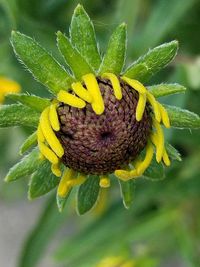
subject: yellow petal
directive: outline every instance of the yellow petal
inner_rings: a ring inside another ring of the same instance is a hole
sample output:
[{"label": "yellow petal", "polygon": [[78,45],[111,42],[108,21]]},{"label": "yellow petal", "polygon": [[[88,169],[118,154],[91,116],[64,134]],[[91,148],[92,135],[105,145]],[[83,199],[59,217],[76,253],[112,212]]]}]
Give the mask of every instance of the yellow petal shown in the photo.
[{"label": "yellow petal", "polygon": [[73,107],[80,108],[84,108],[86,104],[85,101],[84,101],[78,97],[67,92],[63,90],[60,90],[57,96],[57,98],[59,101],[64,103]]},{"label": "yellow petal", "polygon": [[95,74],[87,74],[82,77],[82,78],[89,92],[92,97],[92,102],[91,104],[93,109],[95,113],[99,115],[103,113],[104,111],[104,103],[99,86],[95,76],[93,75]]},{"label": "yellow petal", "polygon": [[114,94],[116,98],[116,99],[120,100],[122,97],[122,92],[120,83],[118,78],[115,74],[111,73],[104,73],[102,76],[102,78],[106,78],[110,80],[113,88]]}]

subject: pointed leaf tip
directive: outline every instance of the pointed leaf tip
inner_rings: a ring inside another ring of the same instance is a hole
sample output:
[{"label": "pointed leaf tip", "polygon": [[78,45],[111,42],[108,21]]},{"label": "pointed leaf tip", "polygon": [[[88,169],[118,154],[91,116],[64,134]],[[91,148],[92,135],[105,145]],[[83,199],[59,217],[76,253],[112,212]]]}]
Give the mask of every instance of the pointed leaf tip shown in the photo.
[{"label": "pointed leaf tip", "polygon": [[85,10],[81,5],[78,5],[75,9],[72,18],[70,28],[70,37],[72,45],[75,47],[94,70],[98,70],[101,63],[101,58],[99,52],[93,23]]},{"label": "pointed leaf tip", "polygon": [[106,72],[110,72],[115,74],[118,75],[120,74],[123,68],[125,60],[126,49],[127,41],[127,28],[125,23],[121,23],[115,30],[111,36],[109,41],[107,50],[103,59],[102,63],[100,67],[99,73],[102,74]]},{"label": "pointed leaf tip", "polygon": [[57,41],[58,47],[60,52],[64,58],[68,66],[69,66],[73,73],[75,77],[79,80],[81,80],[82,76],[89,73],[93,73],[93,71],[92,69],[83,57],[78,51],[71,43],[69,39],[65,35],[60,32],[58,32],[57,35]]},{"label": "pointed leaf tip", "polygon": [[[173,60],[177,53],[179,45],[177,40],[175,40],[168,43],[165,43],[150,50],[143,56],[142,56],[130,66],[127,69],[124,74],[126,76],[130,78],[138,79],[142,82],[146,82],[147,81],[155,74],[163,68],[165,67]],[[141,64],[145,65],[146,67],[138,73],[138,65],[142,65]]]},{"label": "pointed leaf tip", "polygon": [[74,80],[67,72],[57,61],[57,60],[50,55],[43,47],[30,37],[20,33],[21,32],[12,32],[11,39],[11,43],[13,47],[14,51],[17,56],[24,64],[37,80],[49,88],[49,89],[53,94],[57,94],[61,89],[66,90],[70,88],[71,84]]}]

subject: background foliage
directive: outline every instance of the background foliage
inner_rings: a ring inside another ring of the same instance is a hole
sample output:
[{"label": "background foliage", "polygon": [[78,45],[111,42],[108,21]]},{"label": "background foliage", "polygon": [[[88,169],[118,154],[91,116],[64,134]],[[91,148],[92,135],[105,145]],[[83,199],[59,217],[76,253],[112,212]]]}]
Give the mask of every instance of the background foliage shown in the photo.
[{"label": "background foliage", "polygon": [[[169,141],[181,152],[182,162],[173,163],[172,167],[167,170],[167,179],[152,183],[146,179],[137,180],[137,190],[134,203],[130,210],[125,211],[118,197],[117,186],[108,196],[106,210],[101,207],[83,217],[77,217],[70,206],[74,206],[73,201],[69,201],[62,216],[58,213],[51,195],[47,196],[41,216],[25,243],[24,247],[17,263],[19,267],[32,267],[37,265],[46,249],[53,241],[57,233],[62,232],[58,245],[52,256],[56,266],[70,266],[87,267],[94,266],[101,259],[108,256],[121,254],[126,257],[130,257],[136,259],[136,266],[148,267],[173,265],[176,258],[180,266],[199,267],[200,249],[199,245],[200,229],[200,217],[198,204],[200,199],[200,183],[199,179],[200,169],[200,150],[199,131],[170,131],[165,132]],[[72,12],[78,2],[82,3],[93,20],[102,49],[106,48],[108,38],[115,27],[120,23],[124,21],[128,23],[128,51],[127,55],[130,62],[155,46],[167,41],[177,39],[180,43],[179,55],[171,65],[153,78],[152,83],[167,82],[178,82],[188,88],[187,93],[164,99],[166,103],[187,108],[199,114],[200,110],[199,102],[200,98],[200,50],[200,4],[198,0],[114,0],[110,1],[102,0],[87,0],[83,1],[61,0],[0,0],[0,74],[14,79],[22,85],[24,92],[30,92],[43,96],[46,92],[40,84],[33,80],[30,74],[24,71],[15,58],[9,41],[11,30],[16,29],[35,38],[55,56],[61,61],[55,42],[57,29],[65,32],[68,28]],[[2,182],[8,169],[18,159],[17,150],[25,138],[30,132],[29,128],[1,129],[0,136],[0,174],[1,178],[0,187],[0,201],[15,201],[26,197],[26,179],[12,185],[7,185]],[[72,230],[70,221],[77,225]]]}]

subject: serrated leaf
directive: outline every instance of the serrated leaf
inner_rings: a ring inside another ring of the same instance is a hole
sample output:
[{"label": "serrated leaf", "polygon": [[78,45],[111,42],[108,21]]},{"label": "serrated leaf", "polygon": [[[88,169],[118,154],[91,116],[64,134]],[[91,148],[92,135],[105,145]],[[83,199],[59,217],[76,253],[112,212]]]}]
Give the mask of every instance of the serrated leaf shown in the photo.
[{"label": "serrated leaf", "polygon": [[147,179],[154,180],[152,181],[161,180],[165,178],[165,174],[163,164],[161,163],[157,163],[155,156],[154,156],[152,161],[150,165],[146,170],[142,176]]},{"label": "serrated leaf", "polygon": [[82,215],[91,209],[95,204],[98,198],[100,186],[99,188],[99,180],[100,182],[99,176],[94,175],[90,175],[84,183],[79,187],[78,194],[77,209],[79,214]]},{"label": "serrated leaf", "polygon": [[70,34],[72,45],[77,48],[77,49],[94,70],[98,70],[101,63],[101,57],[100,57],[97,45],[94,28],[93,24],[83,7],[79,4],[76,8],[73,15],[70,27]]},{"label": "serrated leaf", "polygon": [[43,210],[36,223],[36,224],[29,235],[23,247],[17,267],[36,267],[39,261],[42,257],[45,251],[52,239],[55,233],[59,228],[66,218],[66,213],[59,214],[55,203],[55,196],[52,196],[47,202],[45,205]]},{"label": "serrated leaf", "polygon": [[0,127],[20,126],[22,125],[24,126],[37,127],[39,120],[40,114],[34,110],[30,108],[20,104],[13,104],[11,105],[1,105],[0,108]]},{"label": "serrated leaf", "polygon": [[130,180],[126,182],[119,180],[121,194],[125,208],[129,209],[131,206],[134,200],[135,186],[135,182],[134,180]]},{"label": "serrated leaf", "polygon": [[179,128],[197,129],[200,128],[200,117],[196,114],[187,110],[179,108],[174,106],[164,105],[168,113],[170,121],[172,127]]},{"label": "serrated leaf", "polygon": [[9,182],[14,181],[20,178],[26,177],[26,176],[30,175],[38,169],[42,163],[42,161],[39,157],[39,153],[38,149],[33,149],[29,154],[22,158],[20,162],[19,162],[10,169],[5,179],[6,182]]},{"label": "serrated leaf", "polygon": [[25,35],[18,32],[13,31],[12,33],[11,40],[15,53],[37,80],[48,87],[53,94],[57,94],[61,89],[65,90],[69,89],[73,79],[49,53],[36,42],[31,38]]},{"label": "serrated leaf", "polygon": [[[176,55],[177,54],[178,46],[178,42],[176,41],[171,41],[173,42],[166,43],[155,48],[151,50],[145,55],[141,57],[129,67],[128,68],[124,73],[124,75],[130,78],[134,78],[140,81],[141,82],[145,82],[148,80],[155,74],[171,62]],[[144,64],[146,68],[143,68],[143,70],[139,72],[136,72],[136,68],[138,68],[138,64]]]},{"label": "serrated leaf", "polygon": [[68,193],[66,197],[65,198],[61,198],[57,193],[56,199],[57,205],[59,212],[63,212],[65,206],[72,190],[72,188]]},{"label": "serrated leaf", "polygon": [[5,96],[7,97],[6,98],[22,103],[24,105],[28,106],[33,109],[34,109],[39,112],[42,112],[46,107],[50,105],[50,99],[44,98],[39,97],[34,95],[20,94],[9,94]]},{"label": "serrated leaf", "polygon": [[58,47],[66,62],[73,72],[75,77],[79,80],[81,79],[83,75],[90,73],[93,73],[93,70],[77,50],[75,47],[73,47],[69,39],[60,32],[58,32],[57,35],[57,39]]},{"label": "serrated leaf", "polygon": [[166,143],[165,142],[165,147],[170,158],[174,160],[181,161],[182,161],[181,156],[181,155],[178,150],[171,145],[172,144]]},{"label": "serrated leaf", "polygon": [[20,152],[21,156],[23,154],[33,146],[37,144],[37,132],[35,132],[31,134],[24,142],[21,146],[20,148]]},{"label": "serrated leaf", "polygon": [[173,94],[179,93],[183,93],[187,90],[186,89],[184,86],[174,83],[176,84],[160,84],[147,87],[147,88],[156,98]]},{"label": "serrated leaf", "polygon": [[119,25],[112,35],[109,41],[108,47],[102,62],[99,73],[102,74],[106,72],[110,72],[115,74],[118,75],[120,74],[122,70],[124,65],[126,49],[127,39],[127,27],[125,23],[124,23],[120,25]]},{"label": "serrated leaf", "polygon": [[49,192],[53,189],[59,184],[60,178],[57,177],[52,173],[51,168],[50,162],[46,160],[44,160],[38,169],[32,176],[30,181],[28,195],[30,200],[41,196],[48,193]]}]

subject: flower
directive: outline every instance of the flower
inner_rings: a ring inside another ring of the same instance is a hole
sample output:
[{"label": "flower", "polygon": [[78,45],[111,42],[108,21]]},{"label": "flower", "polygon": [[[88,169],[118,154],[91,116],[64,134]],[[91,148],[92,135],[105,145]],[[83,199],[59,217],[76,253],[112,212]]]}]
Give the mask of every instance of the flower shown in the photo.
[{"label": "flower", "polygon": [[[157,101],[157,97],[186,91],[184,87],[176,84],[165,84],[150,86],[144,85],[151,76],[169,63],[177,53],[178,43],[174,41],[157,47],[140,58],[126,69],[124,67],[126,48],[126,24],[122,24],[115,30],[110,39],[107,50],[102,60],[98,49],[93,25],[87,14],[81,5],[78,5],[73,14],[70,30],[70,39],[60,32],[57,33],[57,39],[58,47],[68,66],[71,70],[71,74],[64,69],[49,53],[31,38],[18,32],[12,32],[11,42],[17,56],[38,81],[45,85],[53,95],[52,99],[46,99],[31,95],[11,95],[11,100],[16,100],[22,104],[6,106],[0,110],[0,126],[23,125],[36,126],[37,130],[26,140],[21,149],[22,154],[37,144],[40,154],[35,149],[19,163],[12,168],[6,177],[6,181],[13,181],[26,174],[33,174],[29,187],[29,197],[33,198],[45,194],[58,185],[57,194],[57,203],[61,211],[73,187],[79,186],[78,197],[78,205],[79,213],[83,214],[94,206],[99,194],[99,188],[108,188],[110,184],[110,178],[114,177],[119,180],[124,203],[126,207],[130,206],[133,193],[132,180],[144,175],[152,177],[163,164],[169,166],[172,159],[181,160],[178,152],[171,146],[165,142],[162,125],[167,128],[173,126],[183,128],[200,128],[200,119],[196,114],[169,106],[164,106]],[[7,114],[9,114],[9,119],[5,119]]]},{"label": "flower", "polygon": [[98,263],[96,267],[134,267],[135,265],[135,261],[128,259],[123,258],[125,257],[117,256],[112,256],[114,257],[109,257],[105,258],[101,261]]},{"label": "flower", "polygon": [[18,83],[3,76],[0,76],[0,103],[1,105],[4,101],[4,98],[6,94],[13,93],[19,93],[21,90],[21,88],[19,84]]},{"label": "flower", "polygon": [[[97,78],[94,74],[90,73],[82,76],[82,82],[75,82],[71,84],[72,93],[60,90],[55,101],[42,112],[38,129],[38,144],[41,154],[52,163],[52,171],[57,177],[62,175],[59,166],[61,161],[68,169],[63,173],[58,189],[58,195],[65,198],[72,186],[83,183],[86,179],[88,174],[93,174],[100,175],[100,187],[107,187],[110,185],[109,174],[113,173],[121,180],[126,181],[141,176],[151,163],[154,152],[154,144],[156,151],[156,159],[159,164],[162,160],[169,167],[170,161],[164,145],[164,137],[161,122],[168,128],[170,127],[169,117],[164,107],[156,101],[154,97],[139,81],[123,76],[118,77],[112,73],[105,73]],[[140,159],[140,153],[144,148],[146,152],[144,159]],[[133,169],[127,171],[128,165],[132,163]],[[76,180],[73,176],[77,176]]]}]

